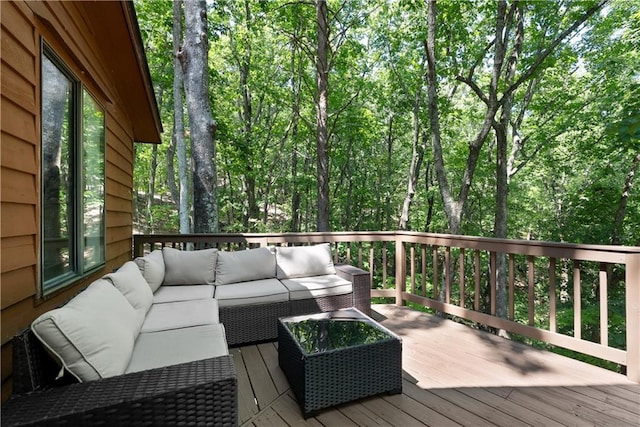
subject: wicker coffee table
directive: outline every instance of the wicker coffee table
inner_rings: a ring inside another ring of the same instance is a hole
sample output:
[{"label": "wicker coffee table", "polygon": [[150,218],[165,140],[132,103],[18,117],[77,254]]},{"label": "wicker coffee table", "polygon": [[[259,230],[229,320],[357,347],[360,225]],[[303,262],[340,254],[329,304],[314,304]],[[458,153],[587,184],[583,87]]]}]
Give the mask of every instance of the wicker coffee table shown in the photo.
[{"label": "wicker coffee table", "polygon": [[303,412],[305,418],[315,415],[320,409],[361,398],[382,393],[395,394],[402,392],[401,338],[355,308],[350,308],[327,313],[280,318],[278,322],[278,341],[279,365],[286,375]]}]

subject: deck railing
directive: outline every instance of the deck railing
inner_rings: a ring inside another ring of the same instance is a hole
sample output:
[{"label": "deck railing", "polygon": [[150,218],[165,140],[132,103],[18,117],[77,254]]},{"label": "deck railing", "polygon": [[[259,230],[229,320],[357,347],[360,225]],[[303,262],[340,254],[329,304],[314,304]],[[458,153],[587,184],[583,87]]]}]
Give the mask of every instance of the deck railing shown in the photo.
[{"label": "deck railing", "polygon": [[[335,261],[348,263],[369,270],[372,281],[372,297],[394,298],[396,304],[414,303],[467,320],[623,365],[630,380],[640,383],[640,247],[586,245],[473,237],[397,231],[393,232],[339,232],[317,233],[250,234],[134,235],[133,254],[138,257],[160,247],[173,247],[182,249],[215,247],[226,250],[275,245],[300,245],[326,242],[331,243]],[[506,263],[505,302],[499,301],[497,264],[501,256]],[[507,308],[504,317],[497,316],[503,303]]]}]

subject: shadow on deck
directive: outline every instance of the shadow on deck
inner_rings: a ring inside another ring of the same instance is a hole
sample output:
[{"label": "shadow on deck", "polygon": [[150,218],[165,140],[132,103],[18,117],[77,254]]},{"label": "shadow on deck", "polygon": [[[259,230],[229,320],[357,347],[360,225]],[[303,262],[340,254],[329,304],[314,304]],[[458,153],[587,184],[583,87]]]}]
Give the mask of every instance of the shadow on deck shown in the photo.
[{"label": "shadow on deck", "polygon": [[624,376],[568,358],[499,337],[404,307],[389,305],[374,305],[374,318],[403,338],[403,391],[401,395],[371,397],[324,410],[318,416],[304,420],[300,409],[278,364],[277,343],[265,343],[231,349],[238,370],[239,408],[239,424],[247,426],[282,426],[293,425],[330,426],[439,426],[460,425],[479,426],[562,425],[581,426],[585,425],[640,426],[640,385],[631,382]]}]

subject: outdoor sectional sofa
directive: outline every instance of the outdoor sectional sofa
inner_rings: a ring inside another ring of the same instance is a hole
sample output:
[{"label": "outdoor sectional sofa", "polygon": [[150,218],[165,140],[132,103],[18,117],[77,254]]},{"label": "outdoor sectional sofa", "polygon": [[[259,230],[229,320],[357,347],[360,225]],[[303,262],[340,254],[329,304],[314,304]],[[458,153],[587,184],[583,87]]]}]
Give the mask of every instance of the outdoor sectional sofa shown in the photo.
[{"label": "outdoor sectional sofa", "polygon": [[262,248],[231,252],[208,249],[191,251],[163,248],[124,264],[119,270],[96,281],[62,307],[43,314],[13,340],[13,396],[2,406],[2,425],[237,425],[237,382],[235,368],[227,347],[277,338],[277,317],[331,310],[354,306],[366,313],[370,313],[370,281],[368,272],[351,266],[332,264],[328,243],[314,246]]}]

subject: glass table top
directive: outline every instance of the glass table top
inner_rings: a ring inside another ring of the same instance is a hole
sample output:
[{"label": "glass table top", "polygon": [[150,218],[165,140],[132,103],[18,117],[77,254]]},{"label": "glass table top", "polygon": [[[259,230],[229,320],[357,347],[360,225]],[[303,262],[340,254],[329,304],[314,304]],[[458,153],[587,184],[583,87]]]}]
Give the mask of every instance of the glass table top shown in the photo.
[{"label": "glass table top", "polygon": [[318,315],[300,316],[281,319],[283,323],[290,332],[306,354],[318,353],[395,339],[395,337],[383,329],[371,319],[354,310],[342,310],[330,313],[323,313]]}]

